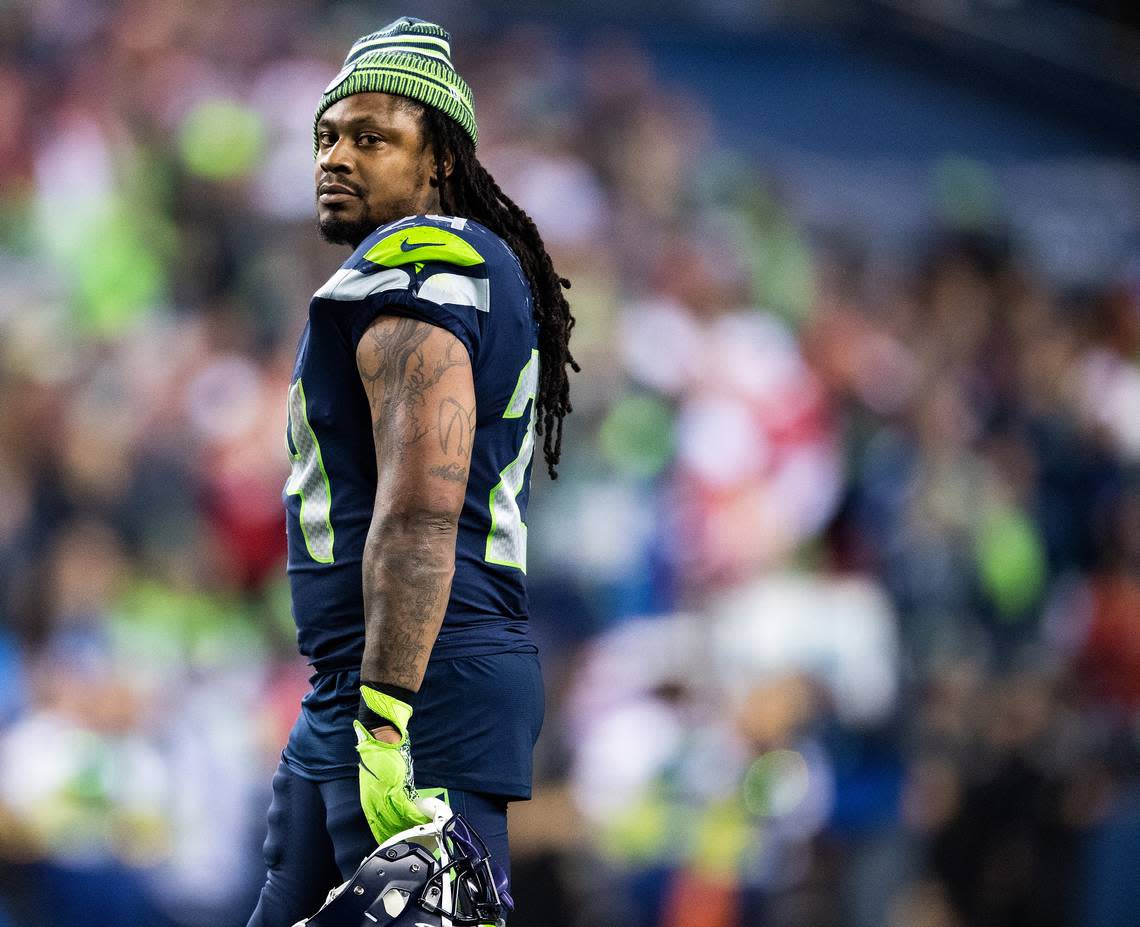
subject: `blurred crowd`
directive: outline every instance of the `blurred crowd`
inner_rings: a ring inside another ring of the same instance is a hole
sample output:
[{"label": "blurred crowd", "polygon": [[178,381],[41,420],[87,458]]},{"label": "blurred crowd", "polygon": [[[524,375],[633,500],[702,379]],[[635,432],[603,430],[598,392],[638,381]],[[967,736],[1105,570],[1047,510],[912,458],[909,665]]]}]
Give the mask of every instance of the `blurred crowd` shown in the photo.
[{"label": "blurred crowd", "polygon": [[[724,147],[702,101],[662,81],[634,39],[574,37],[528,25],[497,32],[450,9],[457,66],[475,89],[483,162],[538,223],[560,272],[571,279],[578,376],[559,481],[536,472],[529,527],[533,621],[548,683],[535,801],[511,806],[517,925],[616,927],[1107,927],[1136,923],[1140,866],[1140,260],[1076,286],[1055,280],[993,208],[934,211],[901,249],[878,248],[856,224],[805,222],[769,173]],[[312,107],[352,39],[404,11],[335,3],[46,0],[5,4],[0,25],[0,679],[0,927],[243,926],[259,889],[269,780],[306,686],[307,669],[295,651],[284,571],[285,396],[308,298],[344,257],[316,237],[311,164]],[[1140,230],[1140,197],[1119,206]]]}]

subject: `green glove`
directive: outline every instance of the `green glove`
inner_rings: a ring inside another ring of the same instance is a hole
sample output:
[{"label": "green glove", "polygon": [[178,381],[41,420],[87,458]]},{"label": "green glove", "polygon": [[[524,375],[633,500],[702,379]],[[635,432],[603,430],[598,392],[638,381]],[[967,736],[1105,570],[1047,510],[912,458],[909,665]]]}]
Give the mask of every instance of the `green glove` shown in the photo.
[{"label": "green glove", "polygon": [[360,690],[365,703],[372,711],[389,721],[398,730],[401,740],[395,744],[379,741],[358,721],[354,721],[359,758],[359,780],[361,805],[371,830],[379,845],[396,833],[431,820],[415,805],[418,798],[413,779],[412,764],[407,728],[412,712],[412,707],[399,700],[362,685]]}]

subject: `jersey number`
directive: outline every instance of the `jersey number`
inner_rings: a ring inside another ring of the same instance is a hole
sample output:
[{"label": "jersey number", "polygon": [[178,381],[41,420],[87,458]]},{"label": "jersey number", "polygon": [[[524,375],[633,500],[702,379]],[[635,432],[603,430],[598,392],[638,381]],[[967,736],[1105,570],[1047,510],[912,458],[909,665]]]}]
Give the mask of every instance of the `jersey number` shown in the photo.
[{"label": "jersey number", "polygon": [[308,552],[312,559],[321,563],[334,563],[333,552],[334,534],[330,516],[331,512],[332,495],[319,444],[307,417],[306,399],[302,383],[299,378],[290,388],[288,396],[289,435],[293,447],[287,446],[292,462],[292,470],[285,488],[287,494],[300,496],[300,509],[299,522]]},{"label": "jersey number", "polygon": [[523,487],[534,449],[536,412],[533,401],[536,395],[539,375],[539,358],[537,350],[532,350],[531,357],[520,373],[514,391],[503,415],[504,419],[518,419],[530,405],[529,421],[518,456],[500,472],[500,482],[490,491],[489,506],[491,517],[491,527],[487,538],[485,560],[490,563],[517,568],[526,573],[526,544],[527,528],[522,519],[517,497]]}]

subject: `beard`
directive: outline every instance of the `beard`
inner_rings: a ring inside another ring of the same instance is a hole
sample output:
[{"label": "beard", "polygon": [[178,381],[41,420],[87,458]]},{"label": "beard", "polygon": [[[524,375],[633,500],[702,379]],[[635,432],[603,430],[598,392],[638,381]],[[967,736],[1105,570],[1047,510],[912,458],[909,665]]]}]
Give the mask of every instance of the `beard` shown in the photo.
[{"label": "beard", "polygon": [[330,244],[341,245],[349,245],[355,249],[379,224],[374,219],[367,217],[352,219],[330,216],[319,220],[319,232],[322,239]]},{"label": "beard", "polygon": [[[395,220],[427,211],[425,205],[432,206],[432,202],[424,203],[421,191],[427,184],[426,175],[421,167],[409,183],[400,185],[403,189],[385,196],[370,195],[368,189],[356,181],[332,175],[322,175],[317,185],[318,199],[318,227],[321,238],[330,244],[348,245],[355,249],[376,229]],[[320,186],[326,182],[334,182],[347,187],[361,197],[358,202],[327,209],[322,216],[319,201]],[[438,197],[433,205],[438,213]]]}]

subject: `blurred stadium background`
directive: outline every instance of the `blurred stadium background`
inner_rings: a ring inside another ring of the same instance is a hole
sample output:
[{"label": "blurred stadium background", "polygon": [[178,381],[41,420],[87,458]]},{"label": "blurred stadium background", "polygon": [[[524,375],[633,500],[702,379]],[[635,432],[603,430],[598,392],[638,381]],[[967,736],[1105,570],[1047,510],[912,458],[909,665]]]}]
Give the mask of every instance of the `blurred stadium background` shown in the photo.
[{"label": "blurred stadium background", "polygon": [[284,404],[293,353],[309,296],[342,258],[314,234],[310,113],[352,39],[405,12],[437,20],[452,30],[457,64],[475,89],[484,162],[537,221],[572,288],[579,376],[559,484],[536,472],[530,531],[533,618],[549,686],[534,802],[512,806],[518,927],[1122,927],[1140,922],[1140,17],[1133,3],[1027,0],[434,3],[175,0],[4,0],[0,15],[0,927],[242,927],[258,890],[269,778],[307,680],[293,643],[283,571]]}]

